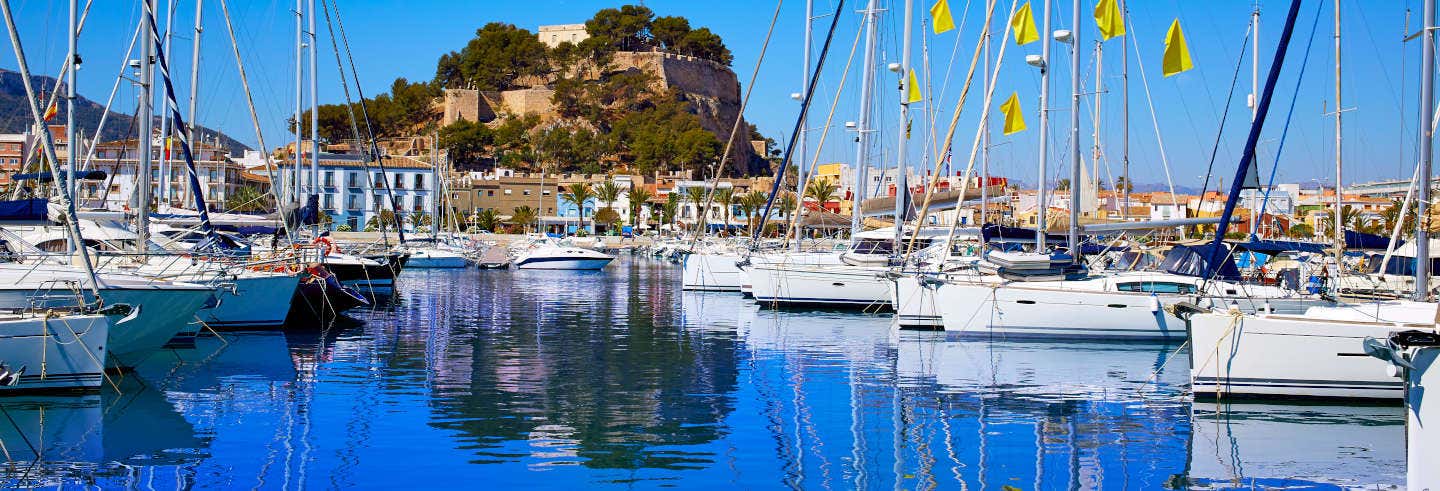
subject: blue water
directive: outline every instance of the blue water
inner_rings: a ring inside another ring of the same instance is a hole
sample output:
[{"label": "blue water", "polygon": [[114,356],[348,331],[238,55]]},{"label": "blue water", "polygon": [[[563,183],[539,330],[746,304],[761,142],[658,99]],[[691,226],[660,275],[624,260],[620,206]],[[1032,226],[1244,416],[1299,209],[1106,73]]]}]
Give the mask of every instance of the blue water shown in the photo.
[{"label": "blue water", "polygon": [[1404,481],[1403,414],[1399,407],[1192,403],[1185,391],[1189,360],[1176,346],[962,341],[931,333],[895,333],[886,314],[763,311],[735,294],[681,293],[677,267],[643,259],[625,259],[598,273],[523,271],[406,271],[393,298],[338,325],[280,332],[232,333],[200,340],[195,349],[163,352],[98,396],[0,398],[0,436],[10,463],[0,471],[2,486],[267,489],[460,487],[482,489],[705,488],[904,489],[1133,489],[1257,487],[1326,488],[1360,486],[1396,488]]}]

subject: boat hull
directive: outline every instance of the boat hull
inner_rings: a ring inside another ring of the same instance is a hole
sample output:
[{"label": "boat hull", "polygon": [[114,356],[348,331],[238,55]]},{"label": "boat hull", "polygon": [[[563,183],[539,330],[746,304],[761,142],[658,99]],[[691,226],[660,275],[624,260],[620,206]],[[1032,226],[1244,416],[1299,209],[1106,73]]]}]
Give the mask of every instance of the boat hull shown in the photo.
[{"label": "boat hull", "polygon": [[749,268],[752,295],[756,301],[765,306],[817,306],[865,309],[890,307],[891,285],[885,268],[870,268],[850,266],[782,266],[762,265]]},{"label": "boat hull", "polygon": [[468,260],[462,255],[441,251],[424,251],[414,253],[405,264],[405,268],[430,269],[445,269],[466,268],[469,264]]},{"label": "boat hull", "polygon": [[127,304],[139,310],[135,319],[110,329],[108,348],[110,366],[116,368],[130,368],[137,365],[181,332],[194,331],[198,312],[208,303],[214,301],[215,291],[209,288],[142,289],[118,288],[114,289],[102,289],[100,294],[106,305]]},{"label": "boat hull", "polygon": [[522,269],[551,270],[601,270],[611,262],[614,258],[551,258],[538,257],[534,258],[523,258],[515,263],[517,268]]},{"label": "boat hull", "polygon": [[1414,328],[1396,324],[1347,321],[1329,321],[1290,315],[1268,315],[1244,316],[1217,312],[1192,315],[1188,323],[1192,342],[1192,390],[1198,396],[1216,396],[1285,397],[1401,400],[1404,394],[1404,384],[1400,379],[1388,374],[1386,362],[1366,355],[1363,347],[1365,338],[1387,339],[1391,333]]},{"label": "boat hull", "polygon": [[943,316],[936,302],[935,290],[941,284],[916,275],[900,275],[891,281],[891,300],[895,313],[895,326],[901,329],[932,330],[944,330]]},{"label": "boat hull", "polygon": [[272,328],[281,326],[287,317],[299,280],[298,275],[284,274],[245,276],[232,279],[235,288],[220,288],[217,294],[218,306],[200,311],[200,317],[206,325],[217,328],[236,329]]},{"label": "boat hull", "polygon": [[0,394],[40,391],[83,391],[98,390],[103,382],[106,352],[108,348],[110,320],[102,315],[75,315],[54,318],[36,317],[0,321],[0,357],[11,371],[26,368],[17,385],[0,387]]},{"label": "boat hull", "polygon": [[695,291],[740,291],[745,275],[736,264],[741,260],[740,256],[732,254],[719,254],[696,253],[686,255],[683,265],[682,284],[682,290]]}]

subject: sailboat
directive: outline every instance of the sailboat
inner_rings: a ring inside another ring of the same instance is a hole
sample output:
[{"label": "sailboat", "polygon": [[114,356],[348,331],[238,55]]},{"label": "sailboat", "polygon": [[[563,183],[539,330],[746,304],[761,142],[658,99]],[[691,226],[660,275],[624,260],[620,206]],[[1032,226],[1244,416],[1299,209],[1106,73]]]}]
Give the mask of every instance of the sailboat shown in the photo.
[{"label": "sailboat", "polygon": [[[1405,383],[1386,371],[1384,363],[1364,355],[1365,338],[1387,339],[1395,332],[1416,329],[1434,333],[1438,310],[1424,289],[1417,290],[1414,300],[1394,300],[1310,308],[1297,314],[1243,313],[1223,309],[1206,309],[1189,316],[1188,325],[1193,345],[1191,374],[1194,393],[1204,396],[1241,396],[1378,399],[1397,400],[1405,395]],[[1429,111],[1421,111],[1419,172],[1415,174],[1420,183],[1429,182],[1433,146],[1429,132],[1433,117]],[[1434,49],[1428,44],[1423,51],[1421,105],[1433,107]],[[1417,228],[1414,257],[1429,257],[1430,240],[1423,225]],[[1425,43],[1433,43],[1434,0],[1426,0]],[[1416,285],[1428,284],[1429,261],[1415,261]],[[1337,97],[1339,70],[1340,4],[1335,6]],[[1420,185],[1419,201],[1422,217],[1429,198],[1429,186]],[[1340,112],[1336,111],[1337,141],[1340,127]],[[1336,148],[1337,168],[1341,161]]]}]

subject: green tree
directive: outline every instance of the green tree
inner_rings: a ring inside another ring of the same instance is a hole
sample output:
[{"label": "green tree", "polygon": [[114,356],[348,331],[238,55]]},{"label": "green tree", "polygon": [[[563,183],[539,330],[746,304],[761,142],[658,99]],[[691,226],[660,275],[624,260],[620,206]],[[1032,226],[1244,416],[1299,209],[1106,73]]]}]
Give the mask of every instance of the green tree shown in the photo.
[{"label": "green tree", "polygon": [[836,199],[838,191],[838,186],[825,178],[812,179],[807,185],[805,192],[805,197],[810,198],[816,201],[818,206],[823,207],[827,203]]},{"label": "green tree", "polygon": [[733,62],[733,55],[724,44],[720,36],[712,32],[707,28],[703,27],[688,32],[677,42],[676,51],[682,54],[710,60],[728,66]]},{"label": "green tree", "polygon": [[394,213],[390,209],[385,209],[370,218],[366,223],[363,231],[378,231],[382,226],[392,230],[396,228],[397,222]]},{"label": "green tree", "polygon": [[746,217],[746,221],[747,231],[752,234],[754,233],[757,215],[764,207],[768,199],[765,193],[758,191],[752,191],[741,196],[739,200],[739,204],[741,211]]},{"label": "green tree", "polygon": [[519,87],[516,80],[521,77],[544,75],[550,70],[546,47],[533,32],[506,23],[492,22],[477,30],[475,35],[461,51],[443,55],[437,64],[436,83],[448,88],[469,88],[481,90],[507,90]]},{"label": "green tree", "polygon": [[652,196],[650,192],[643,188],[632,188],[627,195],[627,199],[631,217],[631,225],[638,227],[643,205],[650,200]]},{"label": "green tree", "polygon": [[620,215],[613,209],[608,207],[598,210],[593,217],[593,221],[598,224],[605,224],[608,229],[613,229],[620,219]]},{"label": "green tree", "polygon": [[610,180],[606,180],[594,188],[596,198],[600,203],[601,209],[609,209],[613,211],[613,206],[615,202],[619,201],[619,197],[623,190],[620,186]]},{"label": "green tree", "polygon": [[528,233],[530,226],[536,222],[538,218],[538,214],[535,209],[527,205],[514,208],[509,221],[512,224],[519,225],[524,233]]},{"label": "green tree", "polygon": [[482,230],[491,231],[496,231],[501,221],[496,211],[487,208],[476,213],[473,219],[475,226]]},{"label": "green tree", "polygon": [[224,205],[226,210],[234,212],[246,213],[265,212],[270,212],[275,210],[273,195],[252,186],[241,186],[228,195]]},{"label": "green tree", "polygon": [[1314,230],[1309,224],[1303,223],[1298,223],[1291,226],[1287,233],[1288,236],[1292,238],[1303,239],[1314,237]]},{"label": "green tree", "polygon": [[585,230],[584,224],[585,214],[585,203],[595,197],[594,192],[588,182],[577,182],[571,184],[565,188],[567,190],[560,196],[564,200],[577,206],[579,218],[578,223],[578,234],[582,234]]},{"label": "green tree", "polygon": [[659,43],[662,48],[669,50],[674,49],[692,29],[687,18],[675,16],[656,17],[652,22],[649,31],[655,42]]},{"label": "green tree", "polygon": [[1133,192],[1134,187],[1133,183],[1129,182],[1125,176],[1121,176],[1116,178],[1115,190],[1119,191],[1128,192]]},{"label": "green tree", "polygon": [[724,228],[728,230],[732,208],[731,207],[735,201],[734,188],[717,188],[714,192],[713,200],[722,207],[722,221]]},{"label": "green tree", "polygon": [[797,204],[795,196],[792,192],[785,191],[778,200],[778,208],[782,215],[782,216],[789,217],[792,212],[796,209]]},{"label": "green tree", "polygon": [[648,7],[633,5],[625,5],[618,8],[609,8],[600,10],[590,19],[585,22],[586,30],[590,37],[613,51],[637,51],[647,46],[649,41],[647,33],[655,14]]},{"label": "green tree", "polygon": [[675,224],[681,202],[681,195],[675,192],[667,193],[666,200],[661,211],[661,222],[670,224],[673,228]]},{"label": "green tree", "polygon": [[1055,191],[1068,191],[1070,188],[1070,179],[1066,178],[1060,178],[1055,187]]},{"label": "green tree", "polygon": [[447,151],[450,163],[456,168],[469,169],[480,168],[486,157],[490,155],[490,148],[495,142],[495,133],[489,128],[483,124],[462,119],[442,128],[439,133],[439,146]]},{"label": "green tree", "polygon": [[696,212],[695,223],[697,227],[703,226],[705,211],[703,207],[707,194],[707,188],[699,186],[693,186],[685,189],[684,192],[685,196],[695,207]]}]

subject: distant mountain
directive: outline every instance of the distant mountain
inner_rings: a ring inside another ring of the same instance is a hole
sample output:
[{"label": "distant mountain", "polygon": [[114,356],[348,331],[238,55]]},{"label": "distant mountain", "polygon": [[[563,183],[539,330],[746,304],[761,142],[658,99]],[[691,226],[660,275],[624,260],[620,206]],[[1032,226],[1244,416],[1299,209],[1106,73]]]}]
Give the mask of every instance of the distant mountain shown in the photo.
[{"label": "distant mountain", "polygon": [[[0,133],[20,133],[31,127],[33,120],[21,76],[18,72],[0,69]],[[77,130],[87,137],[93,134],[104,112],[102,105],[81,96],[77,102],[76,111]],[[133,138],[137,130],[132,115],[112,111],[100,139],[106,141]],[[208,141],[218,136],[220,144],[235,154],[250,148],[223,133],[201,126],[198,132]],[[31,76],[34,89],[43,92],[46,100],[55,89],[63,90],[52,76]],[[53,119],[50,123],[64,123],[65,103],[62,99],[59,106],[60,115]]]}]

